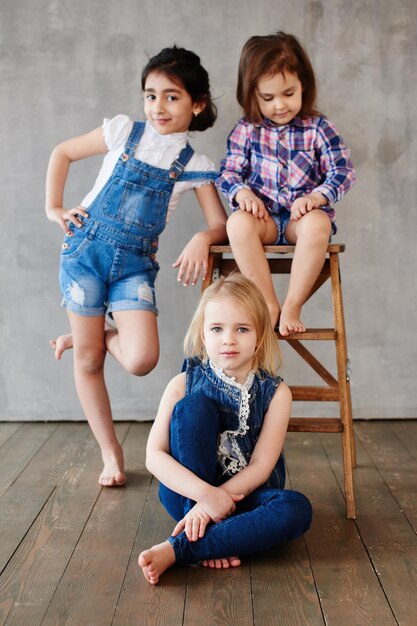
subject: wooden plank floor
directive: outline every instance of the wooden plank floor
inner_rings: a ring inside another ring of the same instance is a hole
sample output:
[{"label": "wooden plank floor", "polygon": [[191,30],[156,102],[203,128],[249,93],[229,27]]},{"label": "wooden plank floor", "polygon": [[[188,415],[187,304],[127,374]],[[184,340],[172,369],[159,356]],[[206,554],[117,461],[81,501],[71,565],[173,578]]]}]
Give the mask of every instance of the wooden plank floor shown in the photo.
[{"label": "wooden plank floor", "polygon": [[137,566],[138,552],[168,536],[174,525],[158,502],[157,485],[144,468],[144,450],[150,425],[141,423],[117,423],[118,436],[124,441],[129,479],[126,489],[101,489],[96,482],[100,467],[98,450],[85,423],[0,423],[0,625],[138,626],[221,625],[229,626],[322,625],[417,625],[417,420],[356,422],[358,464],[355,475],[358,520],[346,520],[342,491],[341,453],[339,436],[290,432],[285,445],[289,485],[307,494],[313,503],[314,519],[311,530],[301,539],[245,560],[240,568],[215,572],[201,567],[170,569],[155,588],[147,584]]}]

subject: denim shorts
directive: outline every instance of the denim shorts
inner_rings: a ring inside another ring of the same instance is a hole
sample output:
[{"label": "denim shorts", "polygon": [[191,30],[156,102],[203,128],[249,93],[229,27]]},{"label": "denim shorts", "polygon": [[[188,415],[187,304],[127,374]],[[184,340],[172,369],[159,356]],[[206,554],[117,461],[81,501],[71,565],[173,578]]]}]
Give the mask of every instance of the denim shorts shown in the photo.
[{"label": "denim shorts", "polygon": [[283,210],[279,214],[275,213],[270,213],[270,216],[274,221],[277,227],[277,238],[275,242],[270,245],[289,245],[289,244],[285,237],[285,231],[291,216],[289,211]]},{"label": "denim shorts", "polygon": [[[270,245],[292,245],[286,240],[285,233],[286,229],[291,217],[291,212],[284,210],[278,214],[274,213],[270,213],[270,215],[274,221],[277,227],[277,238],[275,242]],[[331,225],[331,234],[329,240],[330,243],[332,236],[336,234],[337,230],[336,224],[332,220]]]},{"label": "denim shorts", "polygon": [[116,311],[133,310],[145,310],[158,314],[156,304],[154,283],[158,272],[159,266],[155,259],[155,253],[144,254],[133,242],[120,245],[112,236],[111,229],[92,220],[86,220],[82,229],[70,227],[73,234],[65,237],[62,247],[60,266],[60,285],[63,298],[61,304],[68,310],[83,316],[99,316]]}]

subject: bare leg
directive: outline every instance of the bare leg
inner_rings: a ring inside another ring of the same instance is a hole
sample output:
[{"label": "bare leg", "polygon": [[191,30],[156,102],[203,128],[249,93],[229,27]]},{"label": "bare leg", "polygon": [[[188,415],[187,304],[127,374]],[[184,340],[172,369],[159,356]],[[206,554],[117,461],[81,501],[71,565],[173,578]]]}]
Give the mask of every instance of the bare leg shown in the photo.
[{"label": "bare leg", "polygon": [[85,317],[69,312],[74,346],[74,372],[77,391],[82,407],[101,450],[104,466],[98,482],[104,486],[120,486],[126,482],[123,453],[115,433],[110,403],[104,378],[104,361],[107,349],[127,370],[136,375],[144,375],[156,366],[159,354],[159,346],[156,315],[147,311],[124,311],[113,314],[119,330],[105,329],[104,317]]},{"label": "bare leg", "polygon": [[328,245],[331,229],[331,223],[326,213],[318,208],[304,215],[299,221],[290,220],[286,229],[285,235],[288,242],[296,245],[293,259],[289,286],[287,295],[284,302],[279,322],[280,335],[287,336],[294,333],[301,333],[305,331],[305,327],[300,318],[301,310],[308,297],[313,286],[323,266]]},{"label": "bare leg", "polygon": [[268,263],[262,246],[273,243],[277,237],[277,228],[275,222],[270,218],[266,222],[258,219],[248,212],[241,210],[236,210],[229,218],[227,222],[227,232],[236,262],[241,272],[256,284],[264,296],[268,306],[273,327],[275,327],[279,316],[280,306],[276,296]]},{"label": "bare leg", "polygon": [[122,486],[126,481],[122,448],[116,437],[108,394],[104,378],[104,362],[106,353],[104,323],[104,317],[91,317],[81,316],[72,312],[68,312],[71,325],[74,347],[74,373],[76,388],[80,402],[93,433],[100,447],[104,466],[98,482],[104,486]]},{"label": "bare leg", "polygon": [[[70,333],[61,335],[56,339],[49,341],[50,345],[54,351],[55,357],[58,361],[61,359],[63,353],[68,349],[73,349],[73,340],[72,335],[73,334]],[[105,330],[113,330],[113,327],[105,321]]]},{"label": "bare leg", "polygon": [[156,315],[152,312],[141,310],[130,310],[113,312],[113,317],[118,329],[110,328],[106,330],[105,341],[108,352],[129,372],[138,376],[146,375],[156,366],[159,356],[159,341]]},{"label": "bare leg", "polygon": [[[140,376],[149,373],[155,366],[159,357],[159,342],[156,318],[155,314],[147,311],[121,311],[114,313],[117,329],[105,322],[105,343],[108,350],[117,361],[129,372]],[[50,340],[50,344],[55,353],[55,359],[60,360],[64,351],[73,348],[73,337],[71,333],[61,335],[55,340]]]},{"label": "bare leg", "polygon": [[165,541],[139,554],[138,563],[141,568],[146,579],[149,583],[154,585],[158,583],[160,576],[170,567],[175,564],[175,556],[174,549],[168,541]]}]

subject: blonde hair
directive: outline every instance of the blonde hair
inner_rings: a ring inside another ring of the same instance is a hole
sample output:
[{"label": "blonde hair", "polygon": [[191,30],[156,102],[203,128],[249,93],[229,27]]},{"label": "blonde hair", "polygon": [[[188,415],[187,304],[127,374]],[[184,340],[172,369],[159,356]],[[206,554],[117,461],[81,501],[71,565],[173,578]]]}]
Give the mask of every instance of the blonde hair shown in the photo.
[{"label": "blonde hair", "polygon": [[184,340],[184,352],[187,357],[197,356],[202,360],[206,360],[207,356],[203,338],[204,316],[206,306],[208,302],[222,296],[232,297],[238,305],[242,307],[249,316],[254,324],[257,338],[257,345],[253,360],[253,369],[257,374],[261,369],[275,377],[281,364],[281,355],[277,340],[270,320],[269,311],[263,296],[254,283],[238,272],[235,272],[225,277],[221,277],[213,283],[203,292]]}]

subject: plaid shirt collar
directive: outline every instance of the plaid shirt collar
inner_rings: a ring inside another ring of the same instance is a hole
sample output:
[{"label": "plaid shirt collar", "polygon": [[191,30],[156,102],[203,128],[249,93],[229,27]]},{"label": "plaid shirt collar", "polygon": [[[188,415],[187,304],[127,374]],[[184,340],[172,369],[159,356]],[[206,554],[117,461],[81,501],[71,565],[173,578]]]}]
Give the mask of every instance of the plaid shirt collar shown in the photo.
[{"label": "plaid shirt collar", "polygon": [[275,125],[272,121],[265,117],[264,117],[262,121],[258,123],[254,123],[254,127],[265,127],[265,128],[278,131],[284,129],[284,128],[293,126],[304,127],[307,122],[303,119],[296,116],[287,124],[280,126]]}]

